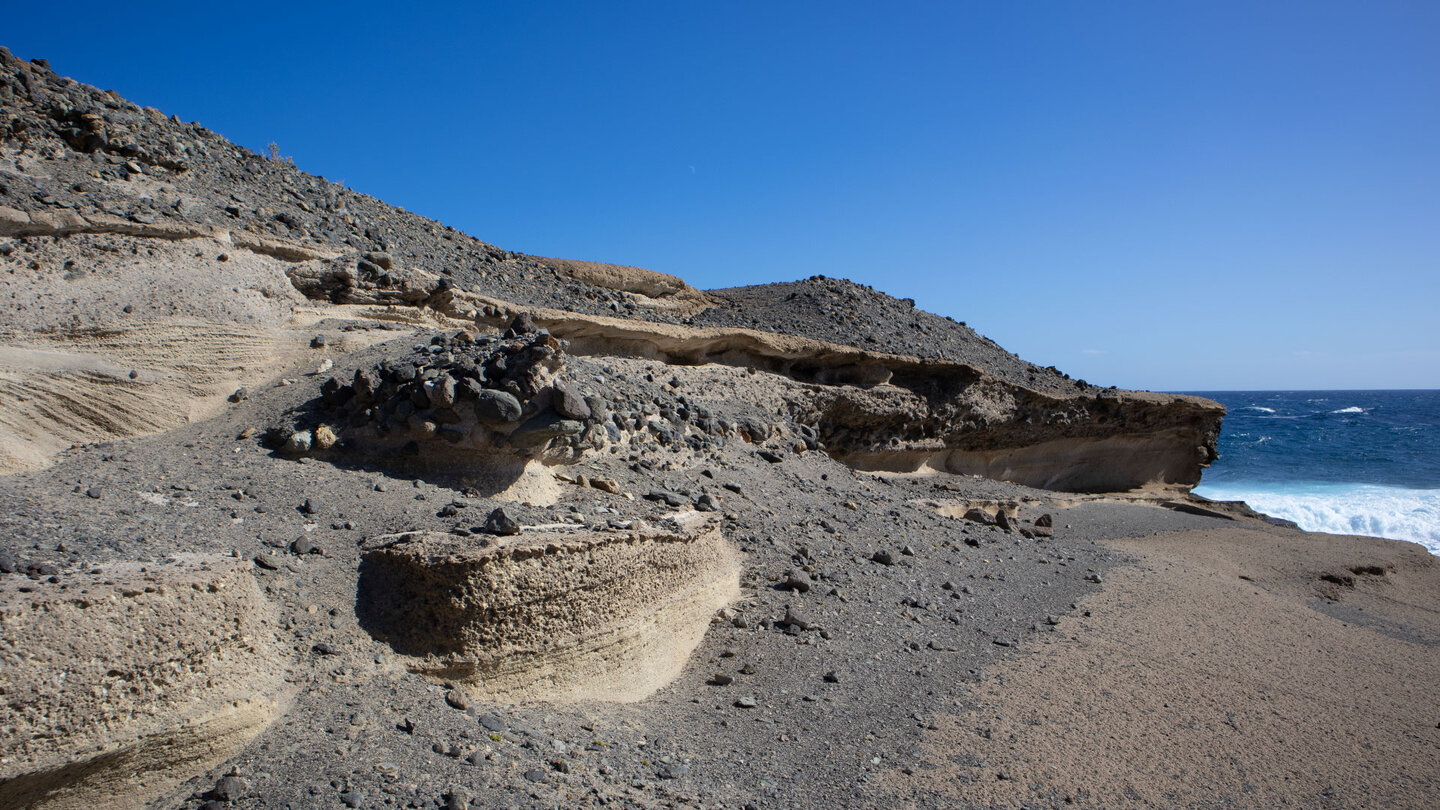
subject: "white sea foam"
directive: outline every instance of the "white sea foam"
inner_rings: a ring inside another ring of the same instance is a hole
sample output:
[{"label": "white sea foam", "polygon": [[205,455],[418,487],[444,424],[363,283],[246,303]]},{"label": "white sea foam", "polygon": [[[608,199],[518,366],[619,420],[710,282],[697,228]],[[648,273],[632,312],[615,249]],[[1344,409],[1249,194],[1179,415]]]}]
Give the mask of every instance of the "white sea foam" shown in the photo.
[{"label": "white sea foam", "polygon": [[1242,410],[1249,410],[1268,414],[1272,414],[1276,413],[1275,409],[1262,406],[1248,406],[1241,409]]},{"label": "white sea foam", "polygon": [[1302,482],[1272,483],[1227,482],[1216,484],[1203,484],[1195,490],[1196,494],[1216,500],[1242,500],[1258,511],[1296,522],[1303,530],[1340,534],[1365,535],[1416,542],[1440,557],[1440,490],[1425,490],[1354,484],[1306,483]]},{"label": "white sea foam", "polygon": [[1366,409],[1356,406],[1348,407],[1332,411],[1335,414],[1341,414],[1364,413]]}]

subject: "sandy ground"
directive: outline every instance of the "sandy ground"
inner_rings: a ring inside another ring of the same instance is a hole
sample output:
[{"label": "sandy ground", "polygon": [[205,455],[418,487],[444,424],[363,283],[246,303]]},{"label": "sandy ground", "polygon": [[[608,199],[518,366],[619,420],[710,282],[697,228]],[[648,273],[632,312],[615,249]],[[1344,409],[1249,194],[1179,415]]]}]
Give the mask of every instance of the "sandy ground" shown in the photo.
[{"label": "sandy ground", "polygon": [[1030,653],[1002,662],[974,692],[973,710],[938,720],[915,775],[895,775],[964,805],[1012,807],[1035,802],[1092,807],[1436,807],[1440,790],[1440,561],[1413,545],[1385,540],[1250,529],[1175,532],[1105,543],[1138,559],[1108,574],[1102,590],[1080,602],[1081,614],[1063,619],[1061,633],[1039,639]]}]

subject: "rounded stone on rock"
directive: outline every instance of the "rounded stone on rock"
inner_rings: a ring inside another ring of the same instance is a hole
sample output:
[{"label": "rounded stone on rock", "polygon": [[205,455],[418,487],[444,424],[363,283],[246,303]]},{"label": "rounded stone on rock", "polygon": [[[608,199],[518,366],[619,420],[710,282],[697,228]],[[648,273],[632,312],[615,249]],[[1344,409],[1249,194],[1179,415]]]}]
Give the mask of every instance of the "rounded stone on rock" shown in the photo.
[{"label": "rounded stone on rock", "polygon": [[244,796],[248,789],[247,783],[242,779],[236,776],[225,776],[218,780],[206,797],[213,800],[226,803],[234,801]]},{"label": "rounded stone on rock", "polygon": [[286,453],[296,454],[308,452],[311,448],[313,443],[313,434],[309,431],[293,431],[286,438],[282,448]]},{"label": "rounded stone on rock", "polygon": [[477,419],[485,423],[495,424],[516,422],[524,411],[521,404],[515,396],[507,392],[495,389],[483,388],[476,392],[474,410]]}]

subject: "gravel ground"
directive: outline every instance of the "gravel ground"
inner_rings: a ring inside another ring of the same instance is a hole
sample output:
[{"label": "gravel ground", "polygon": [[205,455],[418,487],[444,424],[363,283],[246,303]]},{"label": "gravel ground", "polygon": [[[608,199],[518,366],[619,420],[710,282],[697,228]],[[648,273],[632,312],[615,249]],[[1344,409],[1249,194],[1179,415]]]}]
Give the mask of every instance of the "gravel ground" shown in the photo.
[{"label": "gravel ground", "polygon": [[[236,765],[251,788],[237,806],[339,806],[343,795],[362,792],[375,801],[428,802],[461,787],[482,805],[588,805],[616,798],[639,805],[691,798],[706,806],[822,807],[886,802],[876,776],[918,760],[932,714],[952,710],[987,666],[1029,639],[1055,631],[1045,618],[1064,615],[1120,557],[1093,541],[1122,524],[1128,533],[1190,528],[1215,522],[1146,506],[1092,506],[1056,513],[1055,537],[1032,539],[937,514],[918,500],[1046,498],[1046,493],[983,479],[883,477],[858,474],[820,452],[795,453],[777,438],[767,445],[781,454],[774,464],[737,436],[707,436],[688,424],[685,435],[706,437],[701,449],[655,441],[586,458],[566,472],[617,480],[622,491],[642,496],[658,488],[695,498],[708,492],[721,499],[724,532],[744,551],[742,619],[714,624],[679,681],[638,705],[448,706],[443,684],[406,674],[393,652],[361,631],[354,616],[358,540],[395,531],[476,529],[490,509],[503,505],[524,525],[634,518],[658,524],[673,507],[562,483],[560,500],[548,506],[514,505],[473,494],[463,469],[404,470],[276,456],[258,440],[277,415],[302,410],[318,393],[319,379],[262,389],[221,417],[165,434],[71,451],[46,471],[0,478],[0,526],[21,564],[50,563],[63,571],[123,559],[161,559],[180,551],[281,555],[279,570],[255,569],[292,637],[297,703],[282,721],[249,746]],[[710,410],[734,420],[768,420],[778,438],[794,428],[775,417],[789,380],[727,368],[676,369],[645,361],[572,359],[565,374],[619,410]],[[408,354],[417,338],[405,336],[348,357],[338,372]],[[815,587],[804,594],[776,589],[787,570],[808,568]],[[792,634],[779,626],[788,605],[806,614],[814,629]],[[296,556],[285,552],[298,537],[311,539],[324,553]],[[479,724],[492,714],[504,721],[500,731]],[[468,504],[452,517],[439,515],[451,503]],[[717,673],[734,679],[727,687],[709,685]],[[872,559],[883,549],[893,564]]]}]

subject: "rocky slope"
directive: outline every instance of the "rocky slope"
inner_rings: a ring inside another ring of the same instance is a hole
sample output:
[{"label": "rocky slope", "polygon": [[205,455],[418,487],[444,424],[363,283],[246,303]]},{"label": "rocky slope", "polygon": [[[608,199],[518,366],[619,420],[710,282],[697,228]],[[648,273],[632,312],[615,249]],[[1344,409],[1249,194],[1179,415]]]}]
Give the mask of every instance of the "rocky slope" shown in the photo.
[{"label": "rocky slope", "polygon": [[[0,52],[0,290],[10,301],[0,333],[0,648],[0,806],[741,806],[936,805],[949,795],[915,773],[934,761],[938,716],[966,703],[989,667],[1019,645],[1065,632],[1076,606],[1124,556],[1098,540],[1241,524],[1256,532],[1284,532],[1243,511],[1199,504],[1185,496],[1213,455],[1223,409],[1197,398],[1098,388],[1022,361],[963,326],[861,286],[825,278],[712,292],[645,268],[518,255],[235,146],[216,135]],[[1399,556],[1391,568],[1427,582],[1434,572]]]},{"label": "rocky slope", "polygon": [[[1153,425],[1160,401],[1150,398],[1133,410],[1127,400],[1022,361],[962,325],[858,285],[825,279],[701,293],[673,276],[637,268],[517,255],[230,144],[197,124],[186,124],[13,58],[1,53],[0,100],[5,105],[7,150],[0,164],[0,235],[23,238],[6,246],[15,321],[7,326],[6,343],[92,344],[88,334],[103,325],[122,342],[132,329],[234,333],[274,351],[281,340],[255,322],[294,316],[275,287],[282,271],[312,301],[414,308],[409,318],[438,314],[472,323],[501,324],[515,311],[547,310],[546,326],[563,337],[588,329],[574,350],[656,357],[674,363],[726,362],[767,368],[807,381],[878,385],[889,381],[918,394],[905,417],[869,443],[899,440],[877,464],[896,466],[902,449],[913,460],[1035,484],[1117,490],[1153,482],[1193,485],[1213,452],[1221,410],[1191,402],[1180,403],[1182,430]],[[123,400],[99,413],[57,419],[41,413],[12,418],[3,441],[11,468],[40,463],[56,443],[160,429],[192,413],[150,413],[120,386],[78,383],[85,396]],[[137,314],[125,295],[177,265],[197,276],[233,252],[258,273],[221,279],[232,287],[166,300],[161,310]],[[19,399],[77,395],[31,352],[10,360]],[[251,379],[242,359],[207,354],[190,365],[229,368],[232,381]],[[202,387],[191,380],[179,403],[207,414]],[[58,278],[76,293],[69,306],[46,303]],[[1053,452],[1026,450],[1045,441],[1062,441]],[[781,334],[801,338],[777,352]],[[157,399],[173,400],[178,392],[154,390]],[[997,432],[999,422],[1030,426]],[[1088,446],[1113,439],[1123,448]],[[195,254],[181,264],[180,247]],[[1050,471],[1044,459],[1063,457]]]}]

